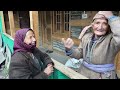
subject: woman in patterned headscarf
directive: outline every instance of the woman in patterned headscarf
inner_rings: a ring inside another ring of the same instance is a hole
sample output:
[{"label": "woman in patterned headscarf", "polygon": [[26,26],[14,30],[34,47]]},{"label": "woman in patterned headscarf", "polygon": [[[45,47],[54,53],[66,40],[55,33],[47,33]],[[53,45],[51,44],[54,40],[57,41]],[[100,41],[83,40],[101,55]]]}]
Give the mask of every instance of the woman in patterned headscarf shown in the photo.
[{"label": "woman in patterned headscarf", "polygon": [[21,29],[16,32],[14,43],[14,48],[13,46],[14,52],[11,59],[9,71],[9,78],[12,79],[48,79],[48,78],[53,71],[53,66],[54,64],[50,57],[45,53],[41,52],[36,46],[36,41],[35,37],[34,32],[32,29],[28,28],[23,28],[25,29]]}]

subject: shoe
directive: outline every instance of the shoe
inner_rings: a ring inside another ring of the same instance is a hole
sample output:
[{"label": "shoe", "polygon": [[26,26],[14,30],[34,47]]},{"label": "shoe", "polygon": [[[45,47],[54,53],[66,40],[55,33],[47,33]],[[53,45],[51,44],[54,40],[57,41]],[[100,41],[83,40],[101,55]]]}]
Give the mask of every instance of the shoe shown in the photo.
[{"label": "shoe", "polygon": [[53,53],[53,51],[51,50],[47,50],[46,53]]}]

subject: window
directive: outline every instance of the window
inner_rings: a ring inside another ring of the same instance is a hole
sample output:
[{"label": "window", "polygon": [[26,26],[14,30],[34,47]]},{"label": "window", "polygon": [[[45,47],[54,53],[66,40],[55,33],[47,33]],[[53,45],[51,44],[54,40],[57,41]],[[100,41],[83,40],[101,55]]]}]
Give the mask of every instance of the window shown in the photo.
[{"label": "window", "polygon": [[64,11],[64,30],[69,31],[69,11]]},{"label": "window", "polygon": [[56,11],[56,30],[60,30],[61,28],[60,29],[61,19],[61,11]]},{"label": "window", "polygon": [[64,31],[69,31],[69,11],[55,11],[55,27],[56,31],[61,31],[59,32],[64,33]]}]

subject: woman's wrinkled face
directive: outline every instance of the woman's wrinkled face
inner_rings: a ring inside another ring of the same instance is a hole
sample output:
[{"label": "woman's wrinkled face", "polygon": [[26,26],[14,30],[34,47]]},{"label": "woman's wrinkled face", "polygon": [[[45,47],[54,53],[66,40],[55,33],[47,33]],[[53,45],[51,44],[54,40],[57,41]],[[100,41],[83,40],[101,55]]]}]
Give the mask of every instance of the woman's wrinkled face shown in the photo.
[{"label": "woman's wrinkled face", "polygon": [[98,36],[102,36],[106,34],[108,32],[109,28],[109,26],[107,20],[104,18],[99,18],[95,19],[92,26],[94,34]]},{"label": "woman's wrinkled face", "polygon": [[35,45],[36,43],[36,41],[34,33],[32,31],[28,31],[26,34],[24,41],[24,43],[28,44],[29,45]]}]

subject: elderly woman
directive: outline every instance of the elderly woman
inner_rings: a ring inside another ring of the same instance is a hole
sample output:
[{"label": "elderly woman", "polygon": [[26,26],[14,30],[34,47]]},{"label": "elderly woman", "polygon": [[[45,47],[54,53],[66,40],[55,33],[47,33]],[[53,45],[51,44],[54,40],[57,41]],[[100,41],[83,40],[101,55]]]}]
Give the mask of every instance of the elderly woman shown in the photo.
[{"label": "elderly woman", "polygon": [[[80,37],[80,44],[78,48],[74,49],[72,47],[74,44],[73,40],[70,38],[69,37],[66,41],[64,38],[62,39],[65,47],[66,49],[66,54],[71,57],[76,58],[78,59],[83,58],[83,62],[81,66],[78,71],[78,72],[87,77],[90,79],[115,79],[116,77],[114,62],[114,59],[116,55],[120,49],[120,18],[116,16],[115,17],[111,11],[99,11],[94,17],[91,25],[84,28],[81,33],[79,39]],[[88,30],[92,30],[92,32],[85,32]]]},{"label": "elderly woman", "polygon": [[14,43],[14,52],[11,59],[9,70],[9,78],[12,79],[48,79],[48,78],[51,74],[53,71],[53,66],[54,64],[50,57],[45,53],[41,52],[36,46],[36,41],[35,37],[34,32],[33,30],[29,28],[25,28],[25,29],[18,30],[16,33]]}]

